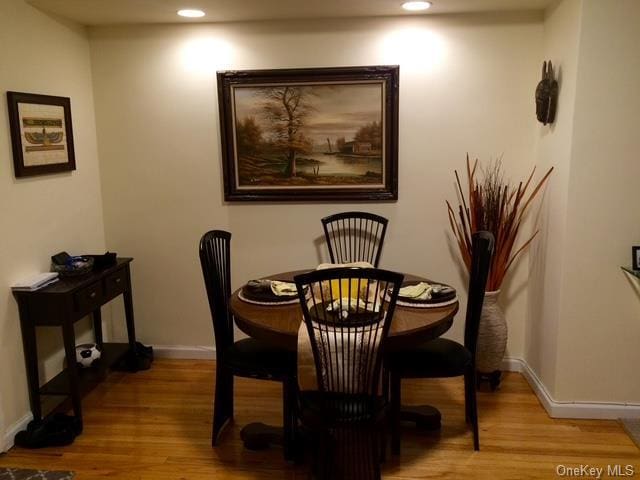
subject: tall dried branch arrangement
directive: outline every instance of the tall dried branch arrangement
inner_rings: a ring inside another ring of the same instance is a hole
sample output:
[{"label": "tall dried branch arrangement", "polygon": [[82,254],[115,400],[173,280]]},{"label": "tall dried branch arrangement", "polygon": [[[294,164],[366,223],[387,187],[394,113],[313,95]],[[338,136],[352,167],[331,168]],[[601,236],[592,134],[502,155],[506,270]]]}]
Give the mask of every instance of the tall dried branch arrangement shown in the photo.
[{"label": "tall dried branch arrangement", "polygon": [[520,182],[516,188],[504,181],[500,161],[492,162],[482,174],[481,179],[477,177],[478,159],[471,165],[467,154],[468,197],[464,193],[459,174],[455,171],[456,182],[461,203],[456,212],[447,200],[449,220],[464,262],[469,270],[471,264],[472,244],[471,237],[474,232],[483,230],[490,231],[495,237],[494,252],[486,288],[489,292],[500,289],[506,274],[516,258],[526,249],[537,234],[537,229],[530,238],[514,251],[514,246],[525,214],[532,201],[546,182],[553,170],[552,166],[533,189],[529,190],[535,171],[535,167],[525,183]]}]

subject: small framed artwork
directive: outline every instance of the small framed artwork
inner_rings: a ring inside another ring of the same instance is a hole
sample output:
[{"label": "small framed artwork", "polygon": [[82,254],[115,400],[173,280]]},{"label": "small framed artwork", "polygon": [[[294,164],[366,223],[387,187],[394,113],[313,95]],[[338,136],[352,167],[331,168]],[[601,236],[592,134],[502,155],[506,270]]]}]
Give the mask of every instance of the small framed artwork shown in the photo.
[{"label": "small framed artwork", "polygon": [[22,177],[76,170],[71,115],[70,98],[17,92],[7,92],[7,96],[11,136],[14,162],[14,172],[16,177]]},{"label": "small framed artwork", "polygon": [[217,72],[221,132],[225,201],[396,200],[398,196],[398,66],[366,66]]},{"label": "small framed artwork", "polygon": [[640,246],[633,246],[632,249],[632,269],[640,271]]}]

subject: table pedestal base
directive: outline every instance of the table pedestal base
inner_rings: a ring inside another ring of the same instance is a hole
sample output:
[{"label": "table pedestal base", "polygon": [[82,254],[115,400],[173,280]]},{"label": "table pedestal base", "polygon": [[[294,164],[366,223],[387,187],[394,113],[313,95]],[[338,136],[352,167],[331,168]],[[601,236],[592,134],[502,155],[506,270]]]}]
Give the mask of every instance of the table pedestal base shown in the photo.
[{"label": "table pedestal base", "polygon": [[418,428],[431,431],[434,430],[439,430],[441,427],[441,415],[438,409],[429,405],[421,405],[417,406],[402,406],[400,414],[400,421],[414,422]]},{"label": "table pedestal base", "polygon": [[246,448],[250,450],[263,450],[268,448],[272,445],[278,445],[283,446],[284,442],[284,437],[283,428],[264,424],[264,423],[257,422],[255,423],[250,423],[241,429],[240,436]]}]

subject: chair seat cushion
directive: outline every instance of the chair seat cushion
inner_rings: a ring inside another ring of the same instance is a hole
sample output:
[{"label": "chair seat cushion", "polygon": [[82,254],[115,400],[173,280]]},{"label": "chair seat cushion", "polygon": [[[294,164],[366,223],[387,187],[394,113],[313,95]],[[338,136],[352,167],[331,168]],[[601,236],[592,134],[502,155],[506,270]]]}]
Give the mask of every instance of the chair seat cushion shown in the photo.
[{"label": "chair seat cushion", "polygon": [[381,396],[336,393],[315,391],[303,391],[300,395],[301,419],[304,424],[313,428],[325,428],[330,425],[343,424],[355,424],[365,422],[376,422],[384,417],[388,406],[387,401]]},{"label": "chair seat cushion", "polygon": [[389,368],[394,372],[404,378],[428,378],[451,377],[463,375],[466,369],[471,363],[471,353],[462,345],[455,341],[444,338],[438,338],[406,350],[388,353],[387,357]]},{"label": "chair seat cushion", "polygon": [[234,374],[241,376],[260,378],[272,378],[277,379],[295,375],[296,367],[296,354],[295,352],[272,346],[271,344],[252,338],[245,338],[237,341],[226,350],[224,358],[225,366],[233,370]]}]

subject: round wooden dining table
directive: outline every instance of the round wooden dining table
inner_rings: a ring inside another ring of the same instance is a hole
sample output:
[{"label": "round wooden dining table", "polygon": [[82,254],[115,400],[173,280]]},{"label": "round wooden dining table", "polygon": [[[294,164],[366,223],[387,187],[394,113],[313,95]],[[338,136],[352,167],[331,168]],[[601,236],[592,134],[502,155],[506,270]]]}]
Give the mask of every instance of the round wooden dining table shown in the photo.
[{"label": "round wooden dining table", "polygon": [[[240,288],[233,293],[230,302],[230,309],[240,330],[252,337],[292,351],[296,351],[298,333],[300,325],[303,320],[302,311],[299,303],[283,305],[260,305],[246,302],[239,298]],[[446,306],[434,308],[419,308],[397,305],[393,318],[386,347],[391,350],[407,348],[412,345],[439,337],[451,327],[455,315],[459,309],[458,301]],[[310,270],[300,270],[275,274],[264,277],[273,280],[292,282],[296,275],[308,272]],[[405,274],[405,282],[425,281],[430,282],[430,280],[415,275]]]},{"label": "round wooden dining table", "polygon": [[[292,351],[297,350],[299,328],[303,319],[302,311],[299,303],[280,305],[263,305],[246,302],[239,297],[242,287],[232,294],[229,307],[238,327],[249,336]],[[397,305],[390,328],[387,344],[389,350],[408,348],[415,344],[437,338],[447,331],[451,326],[460,306],[457,301],[446,306],[431,308],[420,308]],[[260,449],[269,444],[282,444],[282,429],[260,423],[252,423],[244,427],[241,432],[241,437],[246,447],[252,449]],[[415,423],[419,427],[429,430],[440,429],[441,414],[435,407],[428,405],[402,406],[401,420]],[[300,270],[268,275],[265,279],[293,282],[294,276],[311,270]],[[405,283],[423,281],[438,283],[416,275],[405,274]]]}]

